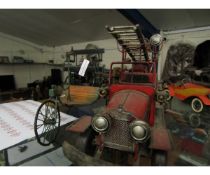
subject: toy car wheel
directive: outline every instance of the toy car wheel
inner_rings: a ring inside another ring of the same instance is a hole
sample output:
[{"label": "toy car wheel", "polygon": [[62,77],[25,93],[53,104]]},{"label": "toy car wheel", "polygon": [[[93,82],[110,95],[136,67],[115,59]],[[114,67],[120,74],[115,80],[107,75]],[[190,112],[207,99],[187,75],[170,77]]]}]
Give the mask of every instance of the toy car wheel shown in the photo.
[{"label": "toy car wheel", "polygon": [[164,93],[165,91],[166,101],[170,101],[172,98],[170,95],[170,93],[168,89],[166,89],[165,88]]},{"label": "toy car wheel", "polygon": [[108,93],[107,89],[105,87],[101,87],[99,90],[99,93],[100,97],[106,97]]},{"label": "toy car wheel", "polygon": [[151,162],[152,167],[153,166],[166,166],[167,164],[167,152],[162,150],[153,150]]},{"label": "toy car wheel", "polygon": [[181,82],[184,86],[185,83],[187,83],[187,79],[185,78],[181,80]]},{"label": "toy car wheel", "polygon": [[201,123],[200,115],[198,114],[192,113],[191,115],[190,113],[189,120],[190,126],[194,127],[195,128],[199,127]]},{"label": "toy car wheel", "polygon": [[163,86],[163,89],[168,89],[168,85],[165,81],[162,86]]},{"label": "toy car wheel", "polygon": [[191,103],[191,107],[193,111],[199,113],[203,111],[204,106],[202,102],[199,98],[194,98]]},{"label": "toy car wheel", "polygon": [[185,78],[181,80],[181,81],[183,85],[189,82],[191,82],[191,81],[190,77],[185,77]]}]

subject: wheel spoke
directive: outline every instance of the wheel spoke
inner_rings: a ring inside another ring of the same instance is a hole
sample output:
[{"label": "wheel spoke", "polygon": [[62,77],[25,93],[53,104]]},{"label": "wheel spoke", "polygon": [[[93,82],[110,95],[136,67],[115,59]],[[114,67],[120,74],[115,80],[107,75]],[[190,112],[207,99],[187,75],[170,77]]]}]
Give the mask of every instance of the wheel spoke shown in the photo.
[{"label": "wheel spoke", "polygon": [[43,115],[43,120],[46,116],[42,113],[41,109],[39,113],[39,115],[40,113],[42,117]]},{"label": "wheel spoke", "polygon": [[55,110],[55,108],[51,108],[51,113],[50,117],[53,119],[56,113]]},{"label": "wheel spoke", "polygon": [[[44,119],[45,117],[41,110],[38,112],[38,117],[37,120],[44,122]],[[41,114],[41,116],[39,114]],[[40,117],[39,116],[40,116]],[[41,116],[42,116],[42,117]],[[40,118],[41,117],[41,118]]]},{"label": "wheel spoke", "polygon": [[47,129],[45,131],[44,137],[44,141],[43,141],[45,144],[45,140],[47,139],[47,136],[49,132],[49,127],[47,127]]},{"label": "wheel spoke", "polygon": [[44,124],[38,124],[40,125],[37,125],[36,129],[37,127],[37,129],[41,128]]},{"label": "wheel spoke", "polygon": [[53,125],[51,128],[51,130],[49,132],[49,140],[52,142],[55,138],[56,134],[56,130],[54,129],[57,128]]},{"label": "wheel spoke", "polygon": [[[49,132],[49,138],[51,141],[54,140],[55,136],[55,130],[54,125]],[[52,138],[52,136],[53,136],[53,137]]]},{"label": "wheel spoke", "polygon": [[46,132],[47,128],[47,126],[45,124],[41,134],[42,135]]},{"label": "wheel spoke", "polygon": [[44,122],[44,120],[38,119],[37,120]]},{"label": "wheel spoke", "polygon": [[[52,119],[53,118],[52,115],[52,110],[50,110],[50,113],[49,118]],[[50,109],[51,109],[51,108],[50,107]]]}]

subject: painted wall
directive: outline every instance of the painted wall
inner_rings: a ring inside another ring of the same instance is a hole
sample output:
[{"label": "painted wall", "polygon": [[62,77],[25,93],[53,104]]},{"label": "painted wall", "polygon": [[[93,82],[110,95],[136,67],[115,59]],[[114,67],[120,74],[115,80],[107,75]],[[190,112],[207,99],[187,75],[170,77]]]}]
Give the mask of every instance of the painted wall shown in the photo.
[{"label": "painted wall", "polygon": [[14,56],[21,56],[25,58],[26,59],[32,59],[37,61],[38,62],[44,62],[42,59],[42,47],[39,46],[27,41],[8,35],[1,33],[0,34],[0,55],[3,56],[8,56],[11,62],[12,62],[13,55]]},{"label": "painted wall", "polygon": [[[103,55],[103,64],[107,67],[105,68],[109,68],[111,62],[116,61],[120,61],[121,59],[121,54],[118,50],[116,41],[113,39],[106,39],[108,40],[91,41],[89,42],[77,43],[69,45],[64,45],[57,47],[53,48],[50,50],[46,51],[44,55],[44,59],[47,60],[51,58],[54,58],[54,63],[58,63],[59,64],[64,62],[65,60],[65,53],[71,50],[71,47],[75,48],[74,49],[74,50],[81,49],[85,49],[86,45],[90,43],[93,44],[97,45],[99,48],[103,48],[105,49],[105,53]],[[78,56],[79,59],[82,56]]]},{"label": "painted wall", "polygon": [[[65,45],[57,47],[51,48],[53,47],[48,47],[40,46],[24,40],[6,34],[0,33],[0,56],[8,56],[11,63],[13,56],[20,56],[26,59],[31,59],[35,62],[42,63],[48,63],[49,60],[53,60],[55,64],[62,64],[65,60],[65,53],[71,49],[72,46],[75,49],[85,49],[86,45],[90,43],[94,44],[101,48],[105,48],[105,52],[103,55],[103,60],[104,60],[102,64],[105,64],[106,68],[109,68],[111,62],[115,61],[119,61],[121,58],[121,53],[117,49],[117,42],[113,39],[104,40],[87,42],[82,43],[78,43],[71,45]],[[32,82],[36,80],[42,80],[43,76],[50,76],[52,66],[40,65],[0,65],[0,75],[6,75],[10,74],[15,75],[16,84],[17,88],[27,87],[27,83]],[[58,68],[63,69],[60,67],[55,67],[53,68]]]},{"label": "painted wall", "polygon": [[[0,34],[0,56],[7,56],[9,57],[9,61],[12,62],[13,56],[20,56],[24,58],[25,59],[29,59],[34,60],[34,62],[42,63],[46,62],[44,54],[45,55],[47,53],[43,52],[45,48],[46,52],[51,49],[50,48],[42,47],[26,41],[18,38],[1,33]],[[30,83],[36,80],[42,80],[44,76],[48,76],[51,74],[51,70],[52,66],[50,66],[42,64],[36,65],[37,64],[31,65],[16,65],[12,64],[10,65],[0,64],[0,75],[14,75],[15,77],[16,87],[19,88],[27,87],[27,83]],[[53,68],[55,68],[54,65]]]},{"label": "painted wall", "polygon": [[[206,40],[210,39],[210,29],[208,26],[207,28],[203,28],[193,29],[192,31],[188,30],[177,31],[167,32],[162,32],[162,34],[166,39],[166,40],[163,45],[162,49],[159,56],[158,75],[158,79],[160,79],[164,66],[168,49],[171,45],[177,43],[182,42],[186,42],[196,46],[200,43]],[[61,59],[61,58],[66,51],[69,51],[72,46],[76,49],[84,49],[87,44],[90,43],[97,45],[97,46],[105,49],[105,53],[103,56],[103,63],[101,64],[105,64],[106,68],[109,68],[110,63],[114,61],[120,61],[121,59],[121,53],[118,51],[116,41],[115,39],[107,39],[109,40],[92,41],[90,42],[78,43],[71,45],[66,45],[58,47],[54,49],[56,60],[58,63],[63,61],[65,59]]]},{"label": "painted wall", "polygon": [[[93,41],[66,45],[55,47],[54,48],[39,46],[21,39],[0,33],[0,56],[9,56],[11,62],[13,56],[21,56],[27,59],[32,59],[36,62],[48,63],[49,60],[54,60],[54,64],[62,64],[65,60],[65,53],[71,49],[72,46],[75,49],[85,49],[86,45],[90,43],[97,45],[100,48],[104,48],[105,52],[103,55],[103,60],[102,64],[109,68],[111,62],[121,60],[121,54],[118,50],[117,45],[115,39],[109,39],[97,41]],[[186,42],[196,45],[210,38],[210,28],[199,30],[201,29],[195,29],[195,31],[186,31],[162,32],[163,36],[167,37],[160,54],[158,72],[158,78],[162,74],[168,49],[172,44],[179,42]],[[16,79],[17,88],[26,87],[28,82],[32,82],[36,80],[41,80],[45,76],[49,76],[52,66],[42,65],[10,65],[6,66],[0,65],[0,75],[4,74],[14,74]]]}]

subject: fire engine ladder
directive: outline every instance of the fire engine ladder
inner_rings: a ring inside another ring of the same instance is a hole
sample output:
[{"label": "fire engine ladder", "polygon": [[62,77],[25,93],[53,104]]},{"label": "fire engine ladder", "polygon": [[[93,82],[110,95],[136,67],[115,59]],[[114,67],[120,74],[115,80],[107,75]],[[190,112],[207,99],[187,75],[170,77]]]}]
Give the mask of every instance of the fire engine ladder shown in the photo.
[{"label": "fire engine ladder", "polygon": [[[146,47],[144,37],[140,29],[139,25],[135,25],[137,26],[106,26],[106,28],[108,31],[108,32],[112,34],[112,35],[122,47],[128,54],[134,62],[135,61],[143,61],[142,58],[142,56],[144,56],[144,61],[148,61],[149,59],[148,53]],[[142,54],[143,52],[143,55]]]}]

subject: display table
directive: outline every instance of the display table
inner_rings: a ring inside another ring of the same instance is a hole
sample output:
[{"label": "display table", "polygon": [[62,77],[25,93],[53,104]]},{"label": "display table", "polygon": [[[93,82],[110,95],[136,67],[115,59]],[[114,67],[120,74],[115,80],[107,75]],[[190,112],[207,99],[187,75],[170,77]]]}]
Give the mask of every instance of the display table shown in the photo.
[{"label": "display table", "polygon": [[[36,101],[30,100],[24,100],[26,101],[22,101],[7,103],[0,104],[0,141],[1,139],[0,147],[0,151],[4,150],[4,151],[8,149],[23,143],[33,139],[35,138],[34,129],[34,119],[38,108],[41,104],[42,103]],[[60,114],[61,118],[61,126],[66,124],[72,121],[78,119],[70,115],[65,114],[61,112]]]}]

